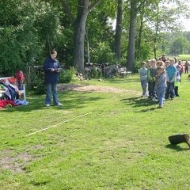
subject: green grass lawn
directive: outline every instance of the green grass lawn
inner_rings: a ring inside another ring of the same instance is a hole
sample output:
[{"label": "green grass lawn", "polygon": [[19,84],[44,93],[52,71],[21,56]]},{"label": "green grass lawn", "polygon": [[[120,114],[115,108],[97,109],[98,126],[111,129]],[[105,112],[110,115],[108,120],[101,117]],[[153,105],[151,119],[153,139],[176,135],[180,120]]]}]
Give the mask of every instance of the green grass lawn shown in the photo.
[{"label": "green grass lawn", "polygon": [[190,104],[190,81],[187,80],[187,74],[183,76],[182,82],[179,91],[180,97],[171,100],[167,100],[163,109],[158,109],[158,103],[140,97],[141,89],[138,75],[134,75],[124,78],[109,79],[102,82],[95,80],[80,82],[80,84],[105,86],[109,86],[124,90],[119,93],[111,92],[99,92],[95,91],[87,92],[71,91],[59,92],[60,101],[65,105],[62,107],[56,107],[52,106],[48,108],[44,106],[44,100],[45,96],[28,96],[27,100],[31,103],[27,106],[22,106],[4,109],[0,111],[0,137],[1,141],[0,152],[0,190],[96,190],[179,190],[185,190],[189,189],[190,181],[189,161],[190,149],[185,143],[175,146],[169,145],[168,136],[176,134],[190,133],[190,116],[189,112]]},{"label": "green grass lawn", "polygon": [[182,54],[178,56],[177,59],[180,60],[187,61],[185,60],[190,61],[190,54]]}]

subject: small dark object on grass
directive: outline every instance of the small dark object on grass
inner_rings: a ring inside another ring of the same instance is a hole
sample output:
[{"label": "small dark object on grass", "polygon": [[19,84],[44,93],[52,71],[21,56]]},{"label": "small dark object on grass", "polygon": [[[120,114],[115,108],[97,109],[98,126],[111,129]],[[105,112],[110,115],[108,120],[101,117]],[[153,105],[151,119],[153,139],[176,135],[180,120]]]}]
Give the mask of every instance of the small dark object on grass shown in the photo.
[{"label": "small dark object on grass", "polygon": [[187,143],[190,148],[190,139],[188,134],[176,134],[178,135],[173,135],[168,137],[169,140],[171,144],[176,145],[182,143]]}]

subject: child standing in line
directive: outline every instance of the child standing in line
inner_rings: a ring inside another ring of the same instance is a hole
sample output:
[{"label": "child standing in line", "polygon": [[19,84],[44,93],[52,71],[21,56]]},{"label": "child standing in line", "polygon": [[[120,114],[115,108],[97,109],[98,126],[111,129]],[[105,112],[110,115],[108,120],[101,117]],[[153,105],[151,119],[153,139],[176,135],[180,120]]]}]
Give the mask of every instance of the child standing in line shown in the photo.
[{"label": "child standing in line", "polygon": [[157,68],[156,65],[156,60],[152,59],[154,60],[151,60],[150,65],[150,67],[149,67],[147,72],[148,84],[149,97],[154,101],[156,100],[155,86],[156,68]]},{"label": "child standing in line", "polygon": [[142,91],[142,97],[148,96],[147,95],[147,71],[146,64],[147,63],[143,62],[140,69],[139,70],[140,79],[141,83]]},{"label": "child standing in line", "polygon": [[159,104],[158,108],[162,108],[164,103],[165,97],[165,93],[167,85],[166,72],[164,67],[162,66],[158,68],[157,69],[157,73],[156,82],[156,86],[155,84],[158,100]]},{"label": "child standing in line", "polygon": [[178,88],[180,85],[181,81],[180,70],[181,70],[180,66],[177,66],[176,80],[174,84],[175,86],[174,91],[175,89],[175,96],[179,97]]},{"label": "child standing in line", "polygon": [[175,95],[174,85],[176,78],[177,69],[175,65],[174,66],[175,61],[174,59],[170,59],[170,63],[166,68],[167,81],[167,85],[165,97],[166,99],[171,98],[171,100],[173,100]]}]

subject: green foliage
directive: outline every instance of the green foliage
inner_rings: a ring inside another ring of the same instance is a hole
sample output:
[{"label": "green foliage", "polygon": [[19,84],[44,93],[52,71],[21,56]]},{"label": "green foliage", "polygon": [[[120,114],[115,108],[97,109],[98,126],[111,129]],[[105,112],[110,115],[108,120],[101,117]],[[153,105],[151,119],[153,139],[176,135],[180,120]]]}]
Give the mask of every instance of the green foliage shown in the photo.
[{"label": "green foliage", "polygon": [[152,44],[144,43],[146,42],[142,43],[141,42],[141,47],[140,52],[138,56],[141,56],[137,59],[143,60],[146,60],[150,57],[154,57],[152,50],[153,49],[151,45]]},{"label": "green foliage", "polygon": [[[88,40],[89,40],[90,52],[90,62],[94,63],[111,62],[114,58],[113,49],[114,33],[112,30],[112,26],[111,21],[109,18],[115,15],[115,7],[117,6],[114,7],[115,2],[111,3],[111,1],[105,0],[90,13],[88,17],[88,20],[86,28]],[[86,63],[87,61],[87,47],[85,48],[86,58]],[[87,40],[86,38],[86,42],[87,44]]]},{"label": "green foliage", "polygon": [[95,63],[106,63],[111,61],[114,60],[115,57],[114,54],[111,49],[108,43],[104,42],[100,42],[96,44],[96,48],[92,49],[91,54],[91,59],[94,60]]},{"label": "green foliage", "polygon": [[46,88],[44,82],[44,72],[42,70],[38,69],[31,69],[30,75],[28,76],[29,78],[29,83],[27,84],[27,88],[29,91],[34,93],[35,94],[39,94],[37,95],[44,94],[46,90]]},{"label": "green foliage", "polygon": [[[35,26],[38,32],[39,37],[41,42],[43,42],[43,44],[46,44],[46,47],[45,47],[47,51],[45,52],[50,52],[55,46],[56,48],[57,43],[59,43],[60,39],[62,39],[62,35],[63,29],[60,24],[60,13],[57,9],[52,7],[48,4],[46,4],[46,6],[44,5],[43,11],[42,13],[38,13],[37,18],[35,22]],[[62,40],[60,41],[62,42]]]},{"label": "green foliage", "polygon": [[189,54],[190,52],[190,44],[189,46],[190,40],[190,32],[185,31],[187,32],[183,32],[177,33],[175,32],[171,33],[167,33],[163,34],[164,40],[166,40],[162,43],[161,47],[164,51],[165,49],[165,54],[176,56],[179,54]]},{"label": "green foliage", "polygon": [[142,62],[143,61],[136,61],[134,65],[134,70],[133,71],[134,73],[138,73],[138,69],[141,68]]},{"label": "green foliage", "polygon": [[[14,74],[16,70],[20,69],[25,71],[28,64],[33,66],[37,62],[41,65],[45,57],[49,53],[50,49],[55,48],[58,52],[58,59],[67,65],[72,66],[73,64],[73,24],[77,14],[78,2],[79,1],[67,0],[69,10],[72,14],[74,21],[63,11],[62,2],[53,0],[11,0],[7,1],[3,0],[0,3],[0,76],[9,76]],[[167,24],[171,30],[174,24],[172,15],[176,17],[176,11],[181,12],[182,5],[174,12],[168,9],[158,10],[157,1],[149,0],[151,1],[138,1],[138,5],[140,5],[137,23],[137,40],[141,38],[140,50],[136,49],[136,62],[149,59],[147,58],[153,57],[154,40],[156,39],[157,51],[160,56],[162,52],[170,54],[170,48],[175,54],[182,53],[189,53],[190,49],[189,42],[190,36],[189,32],[180,33],[188,40],[184,41],[181,37],[177,40],[180,35],[179,33],[174,35],[174,32],[163,36],[163,31],[168,28],[166,26]],[[122,57],[120,60],[116,60],[113,52],[115,31],[113,31],[111,20],[115,18],[117,7],[117,1],[104,0],[90,12],[86,25],[85,54],[85,63],[88,59],[87,50],[87,39],[90,46],[90,62],[95,63],[118,63],[122,65],[126,65],[127,50],[129,27],[129,1],[124,2],[124,10],[121,41],[122,53]],[[140,19],[143,15],[143,27],[142,36],[138,35],[140,27]],[[61,75],[62,81],[70,81],[72,74],[68,74],[64,79]],[[93,76],[97,77],[100,75],[95,70]],[[145,2],[143,10],[142,8],[142,2]],[[175,28],[179,28],[176,24]],[[156,30],[156,26],[158,26],[157,31]]]},{"label": "green foliage", "polygon": [[13,27],[8,27],[10,28],[1,28],[0,33],[0,59],[1,65],[2,71],[1,69],[1,74],[5,75],[7,72],[9,75],[14,73],[19,66],[23,68],[23,64],[20,55],[20,49],[21,45],[17,40],[17,33]]},{"label": "green foliage", "polygon": [[102,72],[96,67],[92,67],[91,74],[90,78],[91,77],[94,78],[98,78],[102,77]]},{"label": "green foliage", "polygon": [[[0,18],[5,18],[0,21],[1,25],[0,32],[0,58],[1,66],[0,75],[10,75],[19,69],[26,70],[26,66],[29,62],[31,66],[36,59],[40,60],[42,56],[47,55],[49,52],[48,48],[55,46],[57,37],[62,35],[62,29],[59,24],[59,18],[57,10],[49,6],[49,4],[41,1],[34,1],[29,0],[24,2],[19,0],[15,1],[10,0],[10,1],[0,1],[0,6],[5,8],[0,10]],[[8,15],[2,10],[10,10],[9,15]]]},{"label": "green foliage", "polygon": [[62,83],[67,83],[71,82],[76,74],[76,72],[75,68],[71,67],[70,69],[66,70],[67,69],[62,69],[59,76],[59,82]]},{"label": "green foliage", "polygon": [[189,48],[190,47],[189,44],[188,40],[183,36],[178,36],[180,37],[175,38],[171,45],[170,54],[175,55],[176,55],[184,53],[184,50]]}]

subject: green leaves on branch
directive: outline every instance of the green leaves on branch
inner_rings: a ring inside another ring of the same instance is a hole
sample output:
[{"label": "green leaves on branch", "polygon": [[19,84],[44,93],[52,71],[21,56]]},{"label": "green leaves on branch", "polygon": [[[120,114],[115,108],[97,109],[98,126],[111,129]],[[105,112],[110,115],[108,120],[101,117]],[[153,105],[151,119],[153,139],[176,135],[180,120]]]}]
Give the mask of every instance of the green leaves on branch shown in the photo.
[{"label": "green leaves on branch", "polygon": [[59,22],[59,12],[56,8],[52,8],[49,4],[42,1],[30,0],[23,1],[19,0],[11,0],[7,1],[0,1],[0,7],[4,7],[0,9],[0,57],[1,67],[0,73],[9,75],[15,73],[16,70],[21,69],[26,69],[26,63],[33,64],[36,59],[41,60],[40,63],[41,63],[43,56],[44,56],[42,52],[46,49],[46,56],[49,52],[49,49],[55,45],[58,40],[58,37],[62,35],[62,29]]}]

